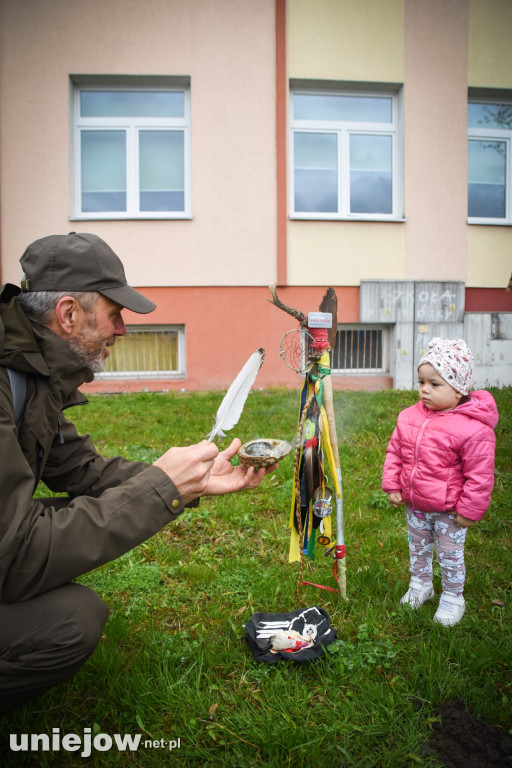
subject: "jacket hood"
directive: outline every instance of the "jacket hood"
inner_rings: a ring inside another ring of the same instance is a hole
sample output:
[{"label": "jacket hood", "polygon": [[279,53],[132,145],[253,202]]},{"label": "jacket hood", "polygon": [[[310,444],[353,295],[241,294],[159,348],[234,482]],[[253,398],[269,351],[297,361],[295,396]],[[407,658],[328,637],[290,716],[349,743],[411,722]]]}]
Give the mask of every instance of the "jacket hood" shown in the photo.
[{"label": "jacket hood", "polygon": [[26,373],[35,373],[48,376],[50,372],[42,356],[34,334],[31,323],[16,300],[16,296],[20,293],[20,289],[13,285],[7,284],[0,289],[0,356],[2,365]]},{"label": "jacket hood", "polygon": [[496,403],[492,395],[487,390],[476,390],[469,393],[467,401],[457,406],[454,410],[458,413],[463,413],[473,418],[494,429],[498,423],[499,417]]},{"label": "jacket hood", "polygon": [[49,377],[64,394],[69,394],[84,382],[93,380],[93,374],[79,359],[66,342],[46,327],[30,321],[15,298],[21,290],[13,285],[7,284],[0,289],[0,365],[29,374],[37,374]]},{"label": "jacket hood", "polygon": [[448,411],[432,411],[425,406],[421,401],[416,404],[425,414],[436,415],[444,417],[448,417],[452,414],[458,415],[463,414],[479,421],[492,429],[496,428],[499,418],[497,407],[493,397],[487,390],[476,390],[470,392],[466,401],[458,405],[453,409]]}]

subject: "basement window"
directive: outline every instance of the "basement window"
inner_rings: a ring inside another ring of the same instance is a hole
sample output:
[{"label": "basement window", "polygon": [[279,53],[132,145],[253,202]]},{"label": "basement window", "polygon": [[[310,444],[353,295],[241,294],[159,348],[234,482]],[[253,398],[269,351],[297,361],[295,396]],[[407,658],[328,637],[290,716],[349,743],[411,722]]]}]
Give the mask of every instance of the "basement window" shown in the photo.
[{"label": "basement window", "polygon": [[110,354],[106,361],[104,372],[96,375],[97,379],[140,378],[181,378],[185,377],[184,350],[185,335],[183,326],[156,326],[142,325],[140,326],[127,326],[127,331],[125,337],[118,337],[114,346],[110,348]]},{"label": "basement window", "polygon": [[337,333],[335,346],[331,354],[331,368],[333,373],[356,374],[382,374],[390,370],[387,362],[388,354],[387,335],[382,328],[371,326],[358,326],[339,325]]}]

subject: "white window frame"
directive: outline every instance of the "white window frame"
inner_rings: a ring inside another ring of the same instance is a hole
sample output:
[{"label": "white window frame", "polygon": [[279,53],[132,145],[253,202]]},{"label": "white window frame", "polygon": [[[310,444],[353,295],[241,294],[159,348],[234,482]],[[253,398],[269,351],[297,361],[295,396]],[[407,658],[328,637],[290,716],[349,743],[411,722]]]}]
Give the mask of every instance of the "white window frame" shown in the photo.
[{"label": "white window frame", "polygon": [[[506,175],[505,186],[505,218],[481,217],[472,217],[468,216],[467,221],[470,224],[478,224],[504,226],[512,226],[512,127],[508,129],[473,127],[468,126],[467,130],[468,134],[468,146],[470,140],[491,141],[498,141],[506,143],[507,160],[505,170]],[[469,99],[467,103],[486,104],[490,105],[503,104],[512,104],[511,99],[491,98],[481,98],[475,97]]]},{"label": "white window frame", "polygon": [[[168,370],[151,370],[143,371],[139,370],[131,371],[105,371],[95,374],[95,379],[106,380],[125,379],[181,379],[186,378],[185,351],[185,327],[182,325],[147,325],[131,325],[127,326],[127,332],[140,332],[155,333],[172,331],[177,333],[178,361],[178,366],[176,371]],[[111,354],[115,354],[115,345],[111,351]]]},{"label": "white window frame", "polygon": [[[299,220],[337,220],[404,221],[403,168],[403,121],[402,90],[395,88],[391,90],[347,90],[295,87],[290,88],[289,112],[290,116],[290,127],[289,204],[289,218]],[[294,136],[297,132],[336,134],[338,153],[338,212],[296,212],[294,208],[295,195],[294,182],[295,163],[294,156]],[[351,135],[376,135],[391,136],[392,142],[392,212],[388,214],[354,213],[350,212],[350,173],[349,162],[345,163],[344,158],[350,158],[349,145]],[[392,98],[392,122],[388,123],[345,121],[299,120],[293,118],[293,98],[295,94],[312,95],[330,95],[355,97]]]},{"label": "white window frame", "polygon": [[[103,77],[101,84],[74,83],[72,94],[72,174],[71,183],[72,195],[70,220],[178,219],[191,219],[191,177],[190,114],[190,87],[186,85],[139,85],[135,78],[132,85],[128,84],[117,85],[115,78],[110,85]],[[126,186],[127,200],[126,211],[82,212],[81,155],[81,132],[87,130],[126,130]],[[146,129],[167,131],[175,129],[184,133],[184,211],[141,211],[139,201],[139,132]],[[155,91],[184,92],[184,118],[118,117],[82,117],[80,113],[80,93],[87,90],[92,91]],[[122,79],[126,84],[127,78]]]},{"label": "white window frame", "polygon": [[382,367],[378,368],[334,368],[333,354],[331,357],[332,371],[332,375],[357,376],[365,375],[376,376],[389,375],[390,367],[390,350],[389,327],[384,325],[372,324],[347,324],[338,324],[337,331],[380,331],[382,342]]}]

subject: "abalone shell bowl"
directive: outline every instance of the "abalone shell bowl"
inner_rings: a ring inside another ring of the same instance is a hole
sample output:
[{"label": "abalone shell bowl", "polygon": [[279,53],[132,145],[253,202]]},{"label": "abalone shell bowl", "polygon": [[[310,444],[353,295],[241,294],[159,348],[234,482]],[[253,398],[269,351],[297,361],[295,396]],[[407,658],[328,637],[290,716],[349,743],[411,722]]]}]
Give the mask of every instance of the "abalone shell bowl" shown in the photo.
[{"label": "abalone shell bowl", "polygon": [[292,449],[292,444],[282,440],[264,438],[252,440],[242,445],[238,452],[240,463],[249,466],[262,467],[266,467],[278,462],[287,455]]}]

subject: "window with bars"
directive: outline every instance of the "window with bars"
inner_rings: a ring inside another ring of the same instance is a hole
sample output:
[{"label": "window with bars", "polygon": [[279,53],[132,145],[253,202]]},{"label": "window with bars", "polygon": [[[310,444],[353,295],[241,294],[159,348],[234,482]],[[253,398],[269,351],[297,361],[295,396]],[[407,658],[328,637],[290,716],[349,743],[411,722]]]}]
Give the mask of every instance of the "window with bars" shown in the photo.
[{"label": "window with bars", "polygon": [[335,347],[332,351],[331,362],[331,370],[348,373],[384,373],[388,369],[387,360],[387,347],[385,331],[381,328],[365,326],[347,326],[339,325],[338,328]]},{"label": "window with bars", "polygon": [[184,328],[179,326],[128,326],[125,337],[118,337],[115,344],[110,350],[110,354],[106,361],[104,372],[96,376],[100,378],[182,378],[184,374]]}]

